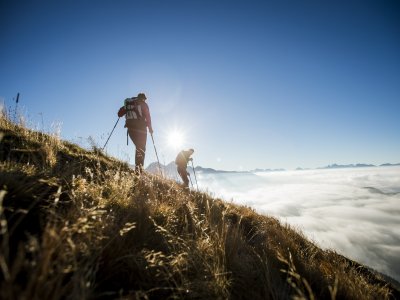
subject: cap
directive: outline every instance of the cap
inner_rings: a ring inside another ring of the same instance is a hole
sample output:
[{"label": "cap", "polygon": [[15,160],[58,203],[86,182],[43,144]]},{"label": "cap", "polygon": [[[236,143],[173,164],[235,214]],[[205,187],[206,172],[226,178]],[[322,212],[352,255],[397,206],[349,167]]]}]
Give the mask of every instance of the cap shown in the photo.
[{"label": "cap", "polygon": [[145,100],[147,99],[146,95],[143,93],[139,93],[137,96],[138,99]]}]

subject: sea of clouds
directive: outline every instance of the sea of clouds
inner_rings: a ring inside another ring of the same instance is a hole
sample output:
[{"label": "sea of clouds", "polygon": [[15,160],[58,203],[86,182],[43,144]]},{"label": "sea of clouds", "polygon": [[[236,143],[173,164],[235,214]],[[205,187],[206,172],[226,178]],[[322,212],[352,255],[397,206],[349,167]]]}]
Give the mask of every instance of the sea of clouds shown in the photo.
[{"label": "sea of clouds", "polygon": [[361,263],[371,267],[400,281],[400,167],[384,167],[341,169],[325,169],[260,173],[238,173],[196,174],[200,189],[206,190],[215,196],[239,204],[250,206],[260,213],[274,216],[281,220],[303,231],[304,234],[324,249],[331,249]]}]

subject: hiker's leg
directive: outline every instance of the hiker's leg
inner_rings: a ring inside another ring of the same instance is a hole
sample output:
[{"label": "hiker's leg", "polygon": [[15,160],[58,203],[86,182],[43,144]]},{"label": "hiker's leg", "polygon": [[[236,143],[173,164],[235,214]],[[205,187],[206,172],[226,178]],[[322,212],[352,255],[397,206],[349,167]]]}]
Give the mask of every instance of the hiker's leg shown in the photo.
[{"label": "hiker's leg", "polygon": [[136,148],[135,155],[135,166],[136,170],[140,173],[142,171],[144,163],[145,157],[147,135],[147,133],[146,129],[130,129],[128,132]]},{"label": "hiker's leg", "polygon": [[180,167],[178,165],[177,171],[182,180],[183,180],[183,177],[182,172]]},{"label": "hiker's leg", "polygon": [[183,179],[185,187],[188,188],[189,187],[189,183],[188,174],[187,171],[184,177],[184,181]]},{"label": "hiker's leg", "polygon": [[186,170],[186,167],[185,166],[183,167],[178,166],[178,173],[180,176],[182,180],[185,187],[188,187],[189,185],[188,174]]}]

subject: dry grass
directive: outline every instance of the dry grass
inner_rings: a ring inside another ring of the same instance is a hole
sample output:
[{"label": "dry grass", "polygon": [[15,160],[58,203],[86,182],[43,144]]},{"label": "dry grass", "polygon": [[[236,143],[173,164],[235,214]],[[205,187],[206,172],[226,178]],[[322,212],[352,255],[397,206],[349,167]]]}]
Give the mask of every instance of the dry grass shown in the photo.
[{"label": "dry grass", "polygon": [[86,151],[73,144],[61,141],[58,137],[36,132],[14,124],[3,117],[0,121],[1,140],[0,151],[0,294],[1,299],[201,299],[390,299],[399,298],[399,291],[366,268],[332,251],[323,251],[298,232],[274,218],[257,214],[250,208],[229,204],[203,193],[187,192],[174,182],[146,174],[138,178],[128,166],[97,151]]}]

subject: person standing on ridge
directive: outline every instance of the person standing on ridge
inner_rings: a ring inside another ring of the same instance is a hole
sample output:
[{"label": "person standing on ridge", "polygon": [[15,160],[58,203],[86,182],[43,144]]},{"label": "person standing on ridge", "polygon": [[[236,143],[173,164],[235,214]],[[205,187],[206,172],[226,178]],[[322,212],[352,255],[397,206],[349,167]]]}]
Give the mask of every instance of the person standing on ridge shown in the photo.
[{"label": "person standing on ridge", "polygon": [[139,175],[143,171],[143,167],[145,158],[147,135],[147,127],[151,135],[153,132],[149,108],[146,102],[146,97],[144,93],[140,93],[135,97],[125,99],[124,104],[118,111],[118,117],[121,117],[125,115],[126,119],[125,127],[127,128],[130,137],[136,148],[135,157],[135,172]]},{"label": "person standing on ridge", "polygon": [[188,172],[187,171],[187,164],[188,162],[193,160],[190,156],[194,153],[194,149],[188,149],[187,151],[183,150],[179,152],[175,160],[175,164],[177,165],[177,169],[178,173],[182,179],[184,184],[184,188],[189,188],[189,180],[188,176],[190,176]]}]

